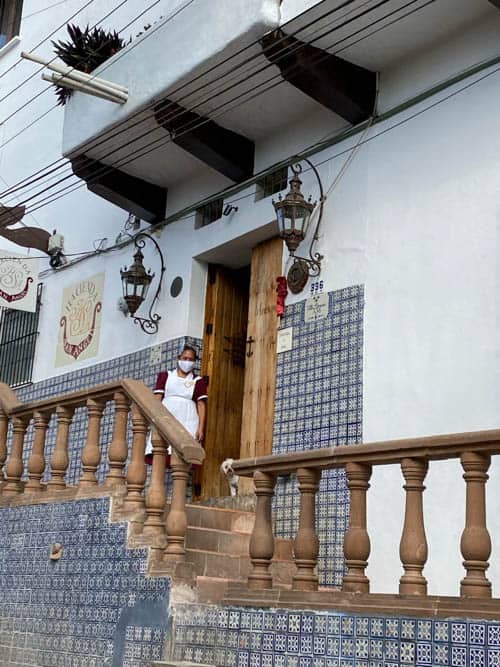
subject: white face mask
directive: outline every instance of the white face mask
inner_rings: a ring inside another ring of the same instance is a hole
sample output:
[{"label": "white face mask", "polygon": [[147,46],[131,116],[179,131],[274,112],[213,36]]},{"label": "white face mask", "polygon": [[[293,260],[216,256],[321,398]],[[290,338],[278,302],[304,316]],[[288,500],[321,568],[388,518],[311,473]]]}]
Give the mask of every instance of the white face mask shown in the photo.
[{"label": "white face mask", "polygon": [[181,370],[185,373],[189,373],[193,368],[195,364],[195,362],[194,361],[184,360],[178,360],[178,365]]}]

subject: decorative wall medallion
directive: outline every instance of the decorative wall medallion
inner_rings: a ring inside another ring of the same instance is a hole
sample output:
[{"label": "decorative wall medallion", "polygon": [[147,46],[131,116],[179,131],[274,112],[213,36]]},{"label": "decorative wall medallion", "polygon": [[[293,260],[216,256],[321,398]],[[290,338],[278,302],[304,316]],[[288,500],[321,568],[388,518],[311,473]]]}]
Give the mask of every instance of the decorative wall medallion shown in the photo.
[{"label": "decorative wall medallion", "polygon": [[309,268],[306,261],[299,259],[295,259],[287,275],[288,287],[293,294],[297,294],[301,292],[305,286],[309,278]]},{"label": "decorative wall medallion", "polygon": [[56,359],[56,366],[67,365],[79,360],[95,357],[98,352],[104,281],[104,274],[100,273],[63,290],[63,300],[61,316],[59,323],[60,328]]},{"label": "decorative wall medallion", "polygon": [[173,298],[176,298],[181,293],[183,286],[183,281],[182,277],[178,276],[172,281],[170,289],[170,293]]},{"label": "decorative wall medallion", "polygon": [[0,306],[26,311],[35,312],[36,308],[37,283],[38,271],[38,261],[27,256],[21,255],[7,251],[0,250],[0,254],[6,258],[0,259]]}]

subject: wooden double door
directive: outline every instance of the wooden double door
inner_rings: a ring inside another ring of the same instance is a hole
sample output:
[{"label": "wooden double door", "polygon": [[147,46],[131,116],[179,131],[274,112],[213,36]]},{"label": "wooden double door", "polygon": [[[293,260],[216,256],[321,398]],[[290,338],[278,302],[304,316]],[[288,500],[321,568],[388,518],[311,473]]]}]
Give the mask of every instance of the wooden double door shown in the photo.
[{"label": "wooden double door", "polygon": [[220,471],[220,464],[227,458],[238,458],[264,455],[272,452],[275,387],[277,319],[276,310],[276,277],[281,274],[282,244],[281,239],[272,239],[253,248],[251,265],[237,271],[221,266],[209,266],[205,311],[202,374],[209,376],[209,398],[205,440],[206,458],[204,464],[195,477],[195,494],[200,500],[229,494],[228,483]]}]

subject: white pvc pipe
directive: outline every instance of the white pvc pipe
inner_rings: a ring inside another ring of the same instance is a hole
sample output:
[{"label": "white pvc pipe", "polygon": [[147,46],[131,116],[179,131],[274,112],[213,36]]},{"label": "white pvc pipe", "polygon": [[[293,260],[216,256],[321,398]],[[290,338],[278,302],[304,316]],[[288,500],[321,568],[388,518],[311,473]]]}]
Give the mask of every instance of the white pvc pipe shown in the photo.
[{"label": "white pvc pipe", "polygon": [[21,52],[21,57],[45,66],[53,71],[63,75],[70,75],[77,80],[83,83],[97,82],[115,90],[120,93],[127,94],[128,96],[128,88],[112,82],[104,80],[87,73],[81,72],[72,67],[59,65],[53,62],[44,59],[31,53]]},{"label": "white pvc pipe", "polygon": [[64,85],[63,81],[74,81],[100,92],[114,96],[122,102],[120,103],[126,103],[128,99],[128,94],[117,90],[115,88],[108,86],[106,82],[97,81],[94,79],[85,80],[78,76],[74,76],[74,71],[65,75],[63,74],[51,74],[52,80],[56,82],[60,85]]},{"label": "white pvc pipe", "polygon": [[42,75],[42,79],[54,85],[62,86],[110,101],[119,104],[123,104],[125,103],[123,99],[119,98],[112,94],[103,92],[89,86],[66,77],[61,77],[57,78],[55,74],[49,75],[44,73]]}]

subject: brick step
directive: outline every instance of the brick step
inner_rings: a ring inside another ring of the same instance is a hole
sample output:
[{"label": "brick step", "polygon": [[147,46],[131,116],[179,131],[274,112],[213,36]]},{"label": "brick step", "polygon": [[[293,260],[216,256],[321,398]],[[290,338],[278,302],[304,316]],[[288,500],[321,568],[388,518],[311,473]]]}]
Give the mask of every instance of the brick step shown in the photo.
[{"label": "brick step", "polygon": [[186,510],[189,526],[217,529],[215,530],[236,531],[242,533],[252,533],[255,517],[254,512],[194,504],[186,504]]},{"label": "brick step", "polygon": [[[197,577],[204,577],[233,580],[239,582],[245,582],[251,570],[251,564],[248,555],[238,555],[209,551],[201,549],[188,549],[186,551],[186,561],[180,564],[173,564],[166,561],[157,561],[153,565],[149,573],[154,576],[172,576],[176,579],[181,578],[185,580],[189,577],[194,585]],[[291,582],[291,578],[296,570],[294,563],[290,560],[275,559],[271,566],[271,573],[277,585],[286,585]]]},{"label": "brick step", "polygon": [[236,586],[239,582],[238,580],[216,577],[196,576],[196,583],[198,594],[198,602],[206,604],[218,604],[224,597],[229,587]]},{"label": "brick step", "polygon": [[[186,547],[189,549],[200,549],[206,551],[213,551],[221,554],[242,555],[248,557],[249,553],[250,534],[246,532],[242,532],[212,529],[203,527],[197,527],[189,525],[187,530],[186,539]],[[275,541],[275,558],[278,560],[291,560],[293,556],[293,549],[291,541],[278,538]]]}]

